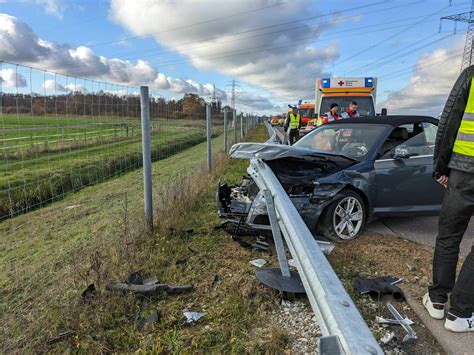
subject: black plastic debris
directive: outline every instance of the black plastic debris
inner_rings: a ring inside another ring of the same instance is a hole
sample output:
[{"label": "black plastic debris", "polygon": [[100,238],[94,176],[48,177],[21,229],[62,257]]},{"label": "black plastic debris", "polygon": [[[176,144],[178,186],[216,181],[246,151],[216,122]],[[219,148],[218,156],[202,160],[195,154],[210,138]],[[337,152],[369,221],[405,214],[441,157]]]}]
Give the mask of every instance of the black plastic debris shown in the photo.
[{"label": "black plastic debris", "polygon": [[357,291],[363,294],[368,294],[375,300],[380,300],[383,295],[390,295],[397,301],[403,301],[405,298],[403,292],[396,284],[397,284],[402,280],[399,278],[388,276],[372,278],[359,278],[355,280],[354,285]]},{"label": "black plastic debris", "polygon": [[94,284],[92,283],[81,293],[81,297],[83,301],[88,301],[96,297],[97,295],[97,291]]},{"label": "black plastic debris", "polygon": [[106,289],[110,291],[129,292],[145,295],[153,295],[164,291],[170,294],[179,294],[191,291],[193,289],[192,285],[171,285],[158,283],[156,284],[140,285],[130,284],[119,282],[111,282],[106,285]]},{"label": "black plastic debris", "polygon": [[50,345],[63,341],[76,335],[76,332],[72,330],[67,330],[69,331],[66,331],[57,335],[56,337],[52,338],[47,341],[47,344]]},{"label": "black plastic debris", "polygon": [[157,309],[145,319],[140,316],[140,311],[137,311],[134,315],[134,321],[136,326],[139,331],[143,330],[143,329],[146,324],[150,324],[160,322],[161,318],[161,309]]},{"label": "black plastic debris", "polygon": [[124,282],[117,281],[111,282],[106,285],[106,289],[110,291],[130,292],[145,295],[152,295],[164,291],[170,294],[180,294],[192,290],[192,285],[172,285],[160,283],[160,280],[156,277],[143,278],[143,272],[137,271],[139,272],[133,272],[128,276],[126,281]]},{"label": "black plastic debris", "polygon": [[215,275],[212,282],[213,285],[220,284],[222,281],[221,277],[219,275]]},{"label": "black plastic debris", "polygon": [[144,279],[143,280],[143,284],[146,285],[151,285],[160,283],[159,279],[156,277],[152,277]]},{"label": "black plastic debris", "polygon": [[138,272],[132,272],[127,278],[126,283],[131,284],[138,285],[142,285],[143,283],[143,277],[140,271],[136,271]]},{"label": "black plastic debris", "polygon": [[241,246],[245,248],[247,248],[262,251],[269,251],[270,245],[265,241],[261,238],[257,238],[257,240],[253,242],[249,242],[240,237],[233,235],[232,238],[235,241]]},{"label": "black plastic debris", "polygon": [[187,262],[188,258],[179,258],[181,259],[177,259],[175,262],[175,265],[179,265],[184,264]]}]

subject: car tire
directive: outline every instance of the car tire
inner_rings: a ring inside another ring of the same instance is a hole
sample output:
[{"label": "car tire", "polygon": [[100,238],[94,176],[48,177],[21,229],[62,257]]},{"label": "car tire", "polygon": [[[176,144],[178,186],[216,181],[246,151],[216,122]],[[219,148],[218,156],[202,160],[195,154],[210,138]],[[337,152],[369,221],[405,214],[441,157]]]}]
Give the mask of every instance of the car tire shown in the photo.
[{"label": "car tire", "polygon": [[367,211],[364,200],[362,198],[358,193],[348,190],[342,190],[336,197],[333,203],[330,204],[325,210],[319,220],[317,232],[326,238],[336,242],[344,242],[355,239],[364,228],[367,215]]}]

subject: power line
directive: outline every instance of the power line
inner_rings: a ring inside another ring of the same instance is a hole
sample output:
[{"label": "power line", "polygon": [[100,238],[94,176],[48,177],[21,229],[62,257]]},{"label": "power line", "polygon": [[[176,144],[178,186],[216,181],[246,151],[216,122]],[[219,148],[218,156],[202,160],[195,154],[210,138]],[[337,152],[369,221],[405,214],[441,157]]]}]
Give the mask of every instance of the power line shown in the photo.
[{"label": "power line", "polygon": [[[340,61],[336,62],[336,64],[341,64],[348,61],[362,54],[367,53],[371,50],[382,44],[387,42],[389,40],[393,39],[401,34],[405,33],[408,30],[413,28],[422,23],[425,23],[427,19],[433,16],[438,14],[443,11],[448,7],[441,8],[442,9],[423,17],[423,19],[407,26],[402,30],[394,34],[387,39],[382,40],[376,43],[369,46],[355,54]],[[296,90],[292,92],[296,94],[301,93],[305,93],[310,90]],[[311,76],[317,74],[316,72],[308,74]]]},{"label": "power line", "polygon": [[[291,32],[299,29],[311,27],[306,24],[295,27],[293,24],[309,20],[306,18],[291,21],[269,26],[260,27],[255,29],[238,32],[228,35],[228,38],[247,33],[266,30],[275,27],[280,27],[289,24],[293,25],[289,28],[265,33],[252,36],[237,38],[238,39],[227,40],[223,43],[227,44],[233,42],[265,36],[285,32]],[[177,48],[196,49],[209,46],[222,45],[222,42],[216,43],[211,42],[206,44],[188,47],[188,45],[196,42],[191,40],[190,42],[182,43],[181,46],[175,47],[171,50],[167,50],[152,48],[135,51],[123,52],[116,54],[110,54],[115,56],[119,55],[136,54],[150,52],[154,52],[154,54],[166,53],[167,54],[181,51]],[[411,3],[365,12],[361,13],[357,15],[365,15],[373,13],[384,12],[409,5],[420,3],[422,1],[416,1]],[[395,21],[385,22],[385,24],[419,18],[424,16],[414,16],[416,17],[407,18]],[[352,17],[353,15],[342,17],[337,19],[338,21]],[[349,32],[353,30],[343,30],[335,33]],[[329,22],[316,22],[318,26]],[[217,39],[217,37],[206,39],[206,41],[209,41]],[[364,26],[360,28],[369,28],[373,26]],[[331,13],[326,15],[320,15],[323,16],[327,16],[335,13]],[[135,59],[133,58],[127,57],[127,59]],[[143,59],[143,56],[139,57]]]},{"label": "power line", "polygon": [[[455,58],[459,56],[459,54],[464,50],[462,49],[457,49],[459,50],[452,51],[450,55],[441,60],[438,58],[434,58],[428,61],[422,65],[414,65],[415,69],[422,69],[436,65],[447,60]],[[389,73],[380,77],[382,79],[389,80],[393,78],[399,77],[400,75],[407,74],[413,71],[413,66],[410,66],[410,68],[407,67],[403,69],[392,72]],[[432,64],[427,64],[427,63],[431,63]]]},{"label": "power line", "polygon": [[[426,48],[434,44],[442,41],[452,36],[451,34],[435,40],[410,50],[403,54],[399,55],[400,52],[407,50],[411,46],[403,48],[386,56],[393,58],[391,59],[385,60],[381,62],[377,65],[371,67],[367,70],[373,70],[377,68],[381,67],[394,61],[407,56],[411,54],[416,51]],[[427,41],[425,40],[431,38],[434,36],[431,35],[421,41],[418,41],[414,44],[419,44],[420,42]],[[350,73],[361,71],[357,69],[349,72]],[[361,68],[369,67],[371,65],[367,65]]]},{"label": "power line", "polygon": [[[285,22],[268,26],[261,27],[256,29],[239,32],[238,34],[243,34],[267,29],[285,25],[324,17],[329,16],[360,9],[370,7],[376,6],[380,4],[385,3],[390,0],[384,0],[373,4],[358,6],[342,10],[335,11],[325,14],[313,16]],[[192,26],[199,25],[224,19],[252,12],[256,12],[270,7],[274,7],[277,5],[272,5],[261,8],[248,11],[236,14],[218,18],[193,24],[172,29],[163,31],[155,32],[150,35],[161,33],[168,32],[185,28]],[[133,37],[123,38],[122,39],[90,45],[89,48],[94,47],[120,42],[131,39],[143,37],[144,36],[137,36]],[[29,60],[38,59],[35,57],[24,57],[15,60],[24,62]],[[66,52],[68,53],[71,48],[63,50],[53,52],[56,53]],[[81,64],[71,63],[70,66],[76,66]],[[422,1],[415,1],[410,4],[418,3]],[[400,5],[393,7],[395,8],[400,7]],[[71,61],[69,57],[67,61]],[[280,3],[281,5],[286,3]]]},{"label": "power line", "polygon": [[[163,67],[192,62],[197,59],[219,59],[255,53],[265,49],[268,51],[278,50],[288,48],[294,46],[294,43],[301,42],[305,42],[319,36],[319,34],[309,36],[300,38],[296,40],[289,40],[276,43],[265,46],[261,46],[218,53],[208,56],[194,57],[190,59],[176,60],[158,63],[162,67]],[[335,34],[340,33],[351,32],[350,35],[326,38],[315,42],[321,42],[339,38],[344,38],[351,37],[363,34],[378,32],[403,27],[406,25],[387,27],[375,32],[374,27],[378,25],[373,25],[371,26],[363,26],[359,28],[371,28],[371,31],[359,32],[353,32],[354,29],[335,32]],[[80,67],[82,63],[72,63],[70,64],[63,65],[63,67]],[[287,45],[273,47],[277,44],[281,44],[286,42],[291,44]],[[384,22],[383,24],[398,22],[398,21]],[[80,75],[86,75],[88,72],[81,72]],[[256,51],[247,51],[253,49]],[[424,22],[430,22],[429,20]],[[151,62],[149,63],[153,64],[155,63]],[[419,18],[419,16],[414,18]]]},{"label": "power line", "polygon": [[471,11],[466,13],[462,13],[454,15],[449,16],[441,17],[440,22],[440,28],[443,20],[450,20],[455,21],[455,27],[454,31],[456,31],[456,22],[464,22],[468,23],[468,30],[466,34],[466,39],[465,44],[462,61],[461,70],[462,70],[472,65],[474,52],[473,54],[474,44],[473,46],[474,38],[474,0],[472,0],[471,5]]}]

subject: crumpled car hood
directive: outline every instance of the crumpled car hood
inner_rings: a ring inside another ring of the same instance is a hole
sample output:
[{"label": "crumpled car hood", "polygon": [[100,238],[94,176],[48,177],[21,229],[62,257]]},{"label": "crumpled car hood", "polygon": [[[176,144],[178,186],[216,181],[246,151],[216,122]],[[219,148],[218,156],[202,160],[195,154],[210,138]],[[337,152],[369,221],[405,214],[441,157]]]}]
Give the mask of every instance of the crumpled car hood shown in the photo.
[{"label": "crumpled car hood", "polygon": [[329,152],[312,149],[279,144],[261,143],[237,143],[231,147],[229,153],[232,158],[241,159],[260,159],[268,161],[273,160],[292,157],[294,158],[307,156],[310,157],[322,158],[324,160],[338,161],[341,162],[355,161],[354,159]]}]

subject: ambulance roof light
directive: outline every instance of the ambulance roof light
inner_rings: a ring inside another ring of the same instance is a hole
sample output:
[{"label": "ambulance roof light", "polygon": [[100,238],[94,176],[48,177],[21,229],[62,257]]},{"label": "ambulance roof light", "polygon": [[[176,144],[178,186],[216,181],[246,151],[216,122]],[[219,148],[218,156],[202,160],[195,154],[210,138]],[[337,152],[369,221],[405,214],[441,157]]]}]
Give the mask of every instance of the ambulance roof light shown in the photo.
[{"label": "ambulance roof light", "polygon": [[330,79],[328,78],[323,78],[321,82],[321,87],[324,88],[330,88]]}]

